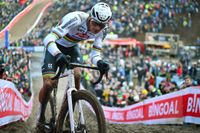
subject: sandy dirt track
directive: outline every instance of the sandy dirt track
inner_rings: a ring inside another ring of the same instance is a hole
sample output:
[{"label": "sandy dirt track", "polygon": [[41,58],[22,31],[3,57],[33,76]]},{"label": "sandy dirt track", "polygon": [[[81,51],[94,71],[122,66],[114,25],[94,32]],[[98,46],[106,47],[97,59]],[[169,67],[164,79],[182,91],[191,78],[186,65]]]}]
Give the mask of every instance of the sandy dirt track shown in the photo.
[{"label": "sandy dirt track", "polygon": [[10,41],[18,40],[19,39],[23,36],[24,36],[31,26],[32,26],[39,15],[41,11],[45,6],[48,2],[52,1],[54,0],[39,0],[34,7],[33,7],[31,11],[27,13],[25,17],[21,18],[9,32],[9,37]]},{"label": "sandy dirt track", "polygon": [[[33,133],[34,131],[36,119],[38,108],[38,96],[39,90],[42,85],[42,80],[41,73],[40,71],[42,54],[34,54],[32,60],[32,67],[33,87],[34,95],[33,108],[32,113],[29,119],[25,122],[15,122],[4,127],[0,129],[0,133]],[[194,125],[148,125],[150,126],[144,125],[125,125],[107,124],[107,127],[108,133],[199,133],[200,131],[200,127],[198,127]],[[42,2],[35,8],[23,19],[17,23],[15,28],[13,28],[10,32],[11,36],[11,40],[14,40],[19,38],[24,35],[24,34],[28,29],[34,22],[34,21],[37,17],[37,13],[39,15],[40,10],[44,7],[45,3],[49,1],[50,0],[41,0]],[[62,92],[60,88],[59,89],[59,93],[58,95],[62,94]],[[60,83],[59,86],[63,86],[64,83]]]}]

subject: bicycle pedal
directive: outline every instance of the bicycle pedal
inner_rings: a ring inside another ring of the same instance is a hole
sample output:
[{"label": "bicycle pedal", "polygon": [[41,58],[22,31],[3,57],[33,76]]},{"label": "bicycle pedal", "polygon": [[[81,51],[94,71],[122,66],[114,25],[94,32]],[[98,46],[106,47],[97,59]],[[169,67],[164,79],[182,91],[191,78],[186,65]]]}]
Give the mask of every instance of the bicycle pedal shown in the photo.
[{"label": "bicycle pedal", "polygon": [[53,128],[48,124],[45,124],[44,127],[44,132],[47,133],[52,133],[53,132]]}]

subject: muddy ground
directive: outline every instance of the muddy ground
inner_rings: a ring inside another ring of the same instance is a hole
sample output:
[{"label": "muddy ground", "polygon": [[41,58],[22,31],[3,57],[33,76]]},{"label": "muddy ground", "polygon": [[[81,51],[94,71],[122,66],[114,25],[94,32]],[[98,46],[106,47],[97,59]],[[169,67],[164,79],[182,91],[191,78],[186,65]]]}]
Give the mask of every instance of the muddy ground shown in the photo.
[{"label": "muddy ground", "polygon": [[[39,105],[38,102],[38,96],[39,90],[42,85],[42,79],[40,70],[41,64],[41,58],[42,54],[38,54],[33,56],[32,61],[32,68],[31,72],[33,81],[33,87],[34,97],[32,113],[29,119],[25,122],[15,122],[4,127],[0,128],[0,133],[32,133],[34,132],[36,119],[37,114]],[[200,131],[200,127],[198,127],[194,125],[141,125],[135,124],[137,125],[123,125],[111,124],[107,124],[107,127],[108,133],[199,133]],[[10,39],[13,40],[17,39],[24,35],[24,34],[28,29],[32,23],[36,18],[38,16],[33,14],[38,14],[40,10],[34,8],[32,12],[26,16],[29,18],[23,18],[26,20],[19,21],[16,27],[12,29],[10,33],[11,35]],[[44,2],[39,3],[37,8],[41,9],[45,3],[46,2],[51,1],[49,0],[43,0]],[[62,95],[62,91],[60,88],[59,91],[58,95]],[[63,82],[58,85],[63,87],[64,83],[65,82]]]}]

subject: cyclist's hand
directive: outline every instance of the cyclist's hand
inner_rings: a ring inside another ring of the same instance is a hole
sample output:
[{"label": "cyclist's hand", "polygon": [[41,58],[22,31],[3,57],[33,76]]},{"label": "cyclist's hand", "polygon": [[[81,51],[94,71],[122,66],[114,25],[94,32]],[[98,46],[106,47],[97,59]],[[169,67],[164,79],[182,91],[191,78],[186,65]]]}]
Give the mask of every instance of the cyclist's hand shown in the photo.
[{"label": "cyclist's hand", "polygon": [[110,68],[108,62],[102,61],[104,60],[99,60],[97,63],[97,67],[99,68],[100,72],[104,73],[102,74],[108,73],[108,72]]},{"label": "cyclist's hand", "polygon": [[56,65],[60,67],[61,68],[66,65],[67,67],[70,61],[70,56],[67,56],[61,53],[58,53],[55,57],[56,61]]}]

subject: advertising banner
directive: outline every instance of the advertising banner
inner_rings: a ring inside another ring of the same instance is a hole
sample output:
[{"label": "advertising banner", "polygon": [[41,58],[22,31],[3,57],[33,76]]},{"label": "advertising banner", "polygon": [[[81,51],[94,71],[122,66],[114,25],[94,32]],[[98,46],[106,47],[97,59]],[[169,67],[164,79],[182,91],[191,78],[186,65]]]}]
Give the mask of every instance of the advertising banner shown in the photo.
[{"label": "advertising banner", "polygon": [[150,99],[144,101],[143,104],[144,109],[145,113],[144,113],[145,115],[143,123],[148,124],[182,124],[183,122],[183,115],[182,104],[183,106],[182,96],[180,92],[176,92],[169,94],[158,97],[157,97]]},{"label": "advertising banner", "polygon": [[186,90],[185,91],[183,97],[183,104],[184,102],[183,106],[184,122],[189,123],[191,123],[200,124],[200,89],[193,87],[195,88],[190,88]]},{"label": "advertising banner", "polygon": [[115,108],[107,107],[103,106],[105,116],[108,121],[114,123],[136,123],[134,122],[140,123],[144,118],[144,116],[143,103],[137,103],[139,104],[135,104],[124,108]]},{"label": "advertising banner", "polygon": [[104,113],[106,118],[108,122],[114,123],[127,124],[137,123],[148,124],[178,124],[189,123],[200,124],[200,86],[196,87],[191,87],[186,89],[171,93],[161,96],[145,100],[139,103],[129,106],[123,107],[125,108],[111,107],[107,107],[103,106]]},{"label": "advertising banner", "polygon": [[27,120],[31,113],[32,109],[32,108],[33,94],[31,98],[27,103],[25,100],[24,100],[19,92],[16,88],[14,84],[11,82],[3,80],[0,80],[0,126],[2,126],[11,122],[17,121],[19,120],[23,120],[23,121]]}]

